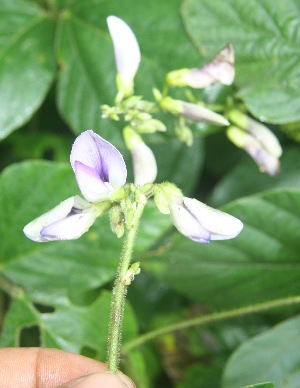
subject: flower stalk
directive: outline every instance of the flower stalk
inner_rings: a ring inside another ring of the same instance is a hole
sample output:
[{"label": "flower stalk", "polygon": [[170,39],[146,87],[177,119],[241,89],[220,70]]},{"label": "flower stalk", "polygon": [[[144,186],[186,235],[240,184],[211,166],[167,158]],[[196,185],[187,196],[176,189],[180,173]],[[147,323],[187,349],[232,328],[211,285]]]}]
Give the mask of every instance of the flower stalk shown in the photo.
[{"label": "flower stalk", "polygon": [[130,266],[136,237],[140,221],[147,199],[144,194],[135,193],[135,202],[133,202],[131,207],[126,209],[125,221],[126,229],[124,244],[116,277],[113,289],[109,327],[109,333],[107,357],[108,368],[110,372],[114,373],[118,370],[122,333],[122,327],[126,293],[127,293],[127,288],[133,279],[135,274],[139,274],[139,266]]}]

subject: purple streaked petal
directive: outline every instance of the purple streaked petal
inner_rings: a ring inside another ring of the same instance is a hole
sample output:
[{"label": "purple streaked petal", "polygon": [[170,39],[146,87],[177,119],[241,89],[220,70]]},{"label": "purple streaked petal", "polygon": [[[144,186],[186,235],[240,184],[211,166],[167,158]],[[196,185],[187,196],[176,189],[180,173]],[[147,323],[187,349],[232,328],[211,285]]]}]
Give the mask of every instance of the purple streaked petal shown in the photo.
[{"label": "purple streaked petal", "polygon": [[243,223],[238,219],[226,213],[216,209],[210,207],[195,199],[183,197],[183,202],[186,207],[191,213],[206,230],[210,232],[211,236],[211,240],[221,240],[230,239],[236,237],[241,231],[243,227]]},{"label": "purple streaked petal", "polygon": [[[76,215],[82,216],[84,218],[80,222],[80,227],[77,232],[74,228],[76,224],[67,224],[66,226],[73,228],[70,232],[66,231],[64,232],[69,234],[69,238],[71,235],[78,236],[72,238],[78,238],[83,232],[83,221],[85,221],[87,229],[84,231],[87,231],[90,225],[93,223],[97,216],[97,214],[88,202],[78,196],[74,196],[69,198],[31,222],[24,227],[23,232],[29,238],[34,241],[41,242],[50,241],[50,239],[41,235],[41,231],[53,224],[71,218]],[[56,239],[64,239],[59,237],[58,233],[56,234]]]},{"label": "purple streaked petal", "polygon": [[76,179],[81,192],[85,199],[91,202],[98,202],[109,197],[114,190],[109,183],[105,183],[100,179],[98,174],[96,170],[80,162],[76,161],[74,167]]},{"label": "purple streaked petal", "polygon": [[184,207],[183,202],[181,205],[180,201],[173,201],[170,205],[170,213],[171,219],[174,225],[178,231],[190,239],[196,242],[201,243],[208,243],[211,237],[209,231],[204,228],[199,222],[192,214],[189,210]]},{"label": "purple streaked petal", "polygon": [[55,222],[43,228],[40,233],[42,239],[45,241],[70,240],[77,239],[87,232],[96,219],[98,215],[94,212],[82,212],[75,214],[71,215],[61,220]]},{"label": "purple streaked petal", "polygon": [[84,132],[76,138],[72,148],[70,159],[71,164],[76,175],[75,163],[78,162],[96,171],[100,180],[105,183],[109,183],[114,189],[118,189],[126,183],[127,171],[124,160],[120,152],[111,144],[92,131],[90,130]]}]

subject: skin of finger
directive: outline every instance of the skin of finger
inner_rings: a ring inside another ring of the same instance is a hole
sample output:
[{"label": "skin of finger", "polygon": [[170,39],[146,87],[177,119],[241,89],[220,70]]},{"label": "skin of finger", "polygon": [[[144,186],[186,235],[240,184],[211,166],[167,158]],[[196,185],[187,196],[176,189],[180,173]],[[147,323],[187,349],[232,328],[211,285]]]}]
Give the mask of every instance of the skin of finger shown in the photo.
[{"label": "skin of finger", "polygon": [[87,376],[84,378],[77,379],[62,385],[58,388],[97,388],[101,387],[110,388],[135,388],[134,383],[126,376],[118,372],[118,374],[115,374],[107,372],[99,372],[92,375]]},{"label": "skin of finger", "polygon": [[0,351],[0,366],[1,388],[54,388],[79,377],[89,375],[94,373],[107,371],[107,365],[103,363],[83,356],[60,350],[45,348],[2,348]]}]

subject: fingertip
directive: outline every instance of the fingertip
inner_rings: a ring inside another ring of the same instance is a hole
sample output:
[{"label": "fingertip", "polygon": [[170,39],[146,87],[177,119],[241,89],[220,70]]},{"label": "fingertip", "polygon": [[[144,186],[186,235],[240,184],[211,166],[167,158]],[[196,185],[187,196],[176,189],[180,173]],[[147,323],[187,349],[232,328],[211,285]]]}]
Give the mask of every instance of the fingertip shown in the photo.
[{"label": "fingertip", "polygon": [[126,376],[120,372],[116,374],[106,371],[104,372],[100,372],[92,374],[87,376],[81,377],[59,386],[58,388],[97,388],[101,387],[110,388],[135,388],[135,384]]}]

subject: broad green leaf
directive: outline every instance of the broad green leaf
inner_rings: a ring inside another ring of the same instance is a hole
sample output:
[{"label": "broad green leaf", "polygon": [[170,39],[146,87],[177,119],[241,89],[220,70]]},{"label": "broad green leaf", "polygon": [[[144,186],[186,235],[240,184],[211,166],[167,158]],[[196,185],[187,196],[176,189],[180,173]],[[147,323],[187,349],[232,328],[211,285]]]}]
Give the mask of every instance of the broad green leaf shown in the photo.
[{"label": "broad green leaf", "polygon": [[246,2],[242,0],[188,0],[183,3],[182,12],[183,20],[188,32],[199,51],[208,59],[212,58],[220,49],[228,43],[233,44],[236,58],[236,83],[239,88],[238,94],[245,102],[252,113],[263,121],[275,123],[285,123],[300,120],[300,113],[298,108],[300,101],[299,89],[300,69],[298,50],[300,42],[300,27],[299,22],[300,14],[298,0],[250,0]]},{"label": "broad green leaf", "polygon": [[209,198],[209,203],[213,206],[220,206],[235,199],[267,190],[277,188],[300,187],[300,169],[299,148],[291,148],[284,151],[281,162],[281,170],[278,176],[272,177],[262,173],[260,173],[255,163],[248,157],[242,162],[236,165],[228,174],[224,176],[216,186]]},{"label": "broad green leaf", "polygon": [[[239,388],[244,385],[262,382],[272,381],[275,387],[298,388],[300,384],[300,368],[299,364],[300,356],[300,320],[299,316],[286,321],[263,333],[247,341],[233,353],[227,364],[224,374],[223,384],[223,388]],[[268,386],[272,387],[270,382]],[[261,385],[253,385],[256,387]]]},{"label": "broad green leaf", "polygon": [[[34,302],[34,296],[31,300],[25,296],[16,298],[12,303],[5,320],[0,341],[1,346],[19,346],[19,337],[21,330],[27,327],[34,326],[39,327],[40,335],[40,344],[44,347],[53,347],[78,353],[81,353],[84,347],[88,347],[96,352],[96,357],[104,361],[105,360],[108,331],[108,325],[111,297],[110,292],[104,291],[93,303],[87,306],[77,306],[71,303],[64,293],[57,292],[53,305],[54,311],[43,313],[38,310],[32,302]],[[124,327],[123,334],[124,340],[129,340],[135,337],[137,332],[137,325],[132,311],[129,304],[127,303],[124,314]]]},{"label": "broad green leaf", "polygon": [[246,305],[250,303],[275,299],[299,293],[298,281],[300,274],[299,260],[300,238],[300,191],[296,189],[283,189],[269,192],[235,201],[222,209],[242,220],[244,224],[244,229],[238,237],[232,240],[222,241],[213,241],[209,244],[202,245],[191,241],[177,233],[151,257],[142,262],[143,267],[165,282],[171,287],[196,301],[220,308],[227,308]]},{"label": "broad green leaf", "polygon": [[[27,223],[72,195],[79,194],[74,175],[70,165],[38,161],[17,164],[5,170],[0,179],[0,207],[1,211],[0,226],[1,239],[0,250],[0,267],[1,273],[14,283],[24,287],[27,293],[31,295],[40,295],[51,303],[51,294],[58,290],[65,289],[71,292],[79,289],[86,290],[94,289],[110,281],[114,278],[119,256],[122,248],[122,239],[117,239],[111,231],[107,214],[98,219],[89,232],[77,240],[46,243],[36,243],[31,241],[24,236],[22,230]],[[146,208],[140,228],[135,253],[139,254],[150,248],[170,227],[169,217],[161,214],[150,201]]]},{"label": "broad green leaf", "polygon": [[18,0],[13,1],[7,0],[0,0],[0,7],[1,22],[0,39],[0,102],[1,106],[0,113],[0,139],[6,137],[15,129],[19,127],[29,119],[41,104],[53,80],[55,72],[55,62],[53,50],[54,30],[54,23],[49,17],[47,13],[35,5],[26,1]]}]

